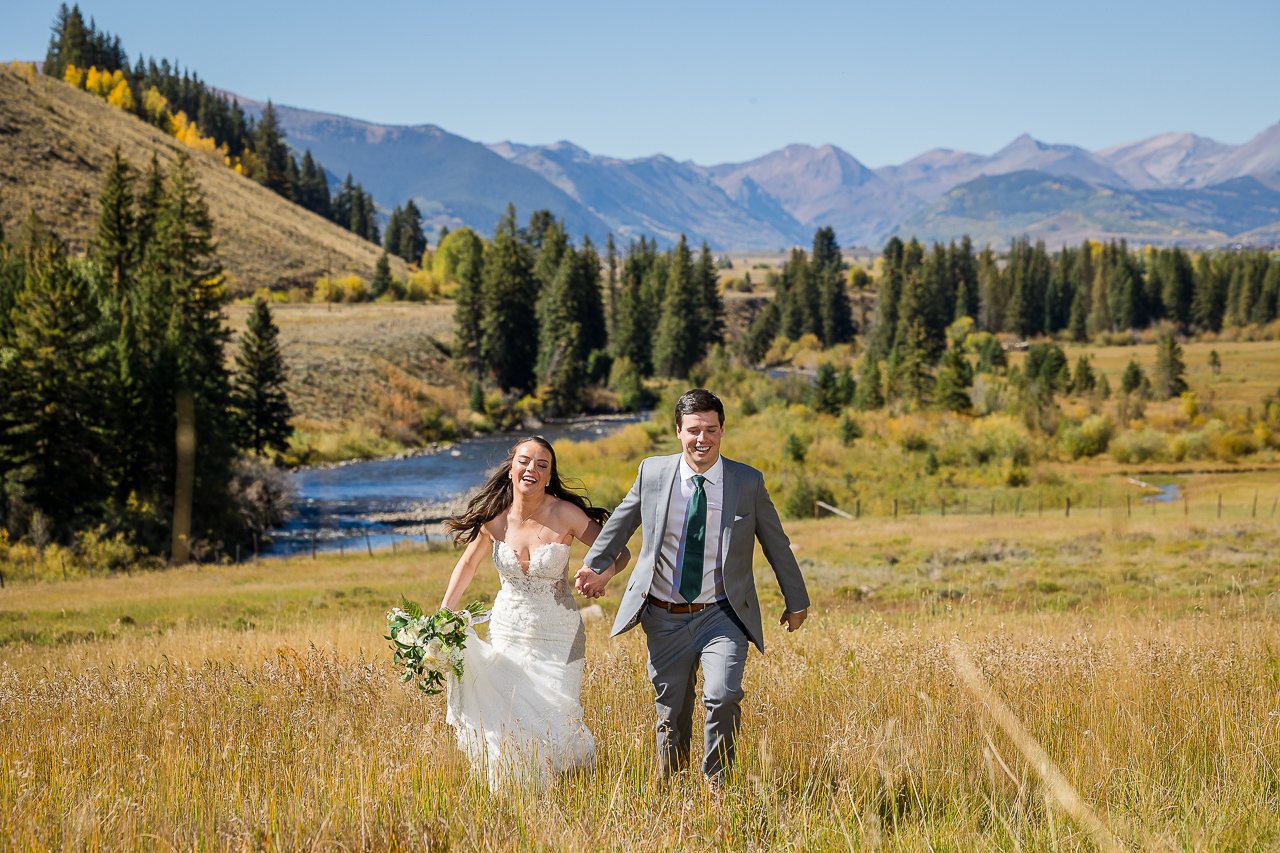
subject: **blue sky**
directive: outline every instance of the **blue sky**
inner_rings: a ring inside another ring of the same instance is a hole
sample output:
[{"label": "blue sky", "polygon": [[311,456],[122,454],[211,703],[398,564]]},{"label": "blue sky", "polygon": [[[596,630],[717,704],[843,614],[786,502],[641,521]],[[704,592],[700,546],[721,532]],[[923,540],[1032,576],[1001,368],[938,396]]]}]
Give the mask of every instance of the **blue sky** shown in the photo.
[{"label": "blue sky", "polygon": [[[1280,119],[1280,2],[1058,2],[738,3],[494,2],[226,2],[219,4],[90,0],[80,7],[136,54],[175,56],[214,85],[254,97],[391,124],[433,123],[474,140],[546,143],[566,138],[594,152],[629,158],[660,153],[705,164],[750,159],[792,142],[837,144],[871,167],[904,161],[935,146],[990,154],[1020,134],[1095,149],[1168,131],[1187,131],[1238,144]],[[43,58],[56,3],[6,1],[0,33],[0,58]]]}]

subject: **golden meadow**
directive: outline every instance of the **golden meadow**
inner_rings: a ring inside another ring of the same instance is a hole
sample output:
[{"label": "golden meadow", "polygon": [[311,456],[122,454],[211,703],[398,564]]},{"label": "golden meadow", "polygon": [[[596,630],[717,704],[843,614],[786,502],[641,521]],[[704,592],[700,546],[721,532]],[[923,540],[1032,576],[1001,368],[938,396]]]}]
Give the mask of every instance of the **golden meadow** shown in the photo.
[{"label": "golden meadow", "polygon": [[[1280,528],[1272,509],[1280,480],[1265,447],[1243,456],[1122,463],[1109,454],[1073,461],[1014,423],[889,414],[859,416],[863,439],[841,445],[838,420],[770,397],[750,377],[731,389],[726,452],[764,469],[781,505],[804,479],[862,518],[796,518],[786,522],[815,597],[813,617],[795,636],[770,627],[767,655],[752,654],[738,774],[722,797],[690,778],[666,786],[654,778],[651,701],[640,634],[608,640],[607,620],[591,622],[583,704],[600,749],[595,773],[567,778],[546,795],[492,794],[468,772],[445,725],[442,697],[426,698],[396,683],[380,633],[386,610],[401,594],[430,605],[439,600],[455,554],[402,543],[395,554],[267,560],[242,566],[195,566],[161,572],[61,574],[24,553],[11,553],[0,603],[0,835],[9,849],[902,850],[1277,849],[1280,788]],[[1224,373],[1208,375],[1196,345],[1188,346],[1191,385],[1233,431],[1276,376],[1274,344],[1219,344]],[[674,450],[667,425],[658,420],[590,444],[560,446],[561,465],[606,503],[629,484],[640,456]],[[998,426],[1004,443],[1024,441],[1026,485],[1008,484],[1009,459],[997,453],[979,462],[963,448]],[[1134,473],[1159,484],[1175,482],[1186,501],[1144,504],[1126,480]],[[1169,417],[1165,434],[1201,429],[1172,404],[1148,407],[1147,426]],[[781,600],[761,557],[758,581],[766,609],[781,611]],[[1102,369],[1119,371],[1135,348],[1094,351]],[[782,438],[795,432],[805,448],[803,463],[786,456]],[[907,435],[922,432],[940,467],[926,474],[926,453]],[[492,597],[498,583],[491,572],[477,582],[476,597]],[[622,583],[616,580],[603,608],[611,617]],[[758,411],[742,415],[746,395]]]}]

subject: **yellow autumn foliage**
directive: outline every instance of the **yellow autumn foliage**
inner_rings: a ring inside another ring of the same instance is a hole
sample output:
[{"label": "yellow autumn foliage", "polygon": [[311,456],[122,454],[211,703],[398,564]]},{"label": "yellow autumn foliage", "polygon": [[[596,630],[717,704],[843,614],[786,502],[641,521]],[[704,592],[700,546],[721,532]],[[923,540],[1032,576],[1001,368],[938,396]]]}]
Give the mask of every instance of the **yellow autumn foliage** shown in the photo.
[{"label": "yellow autumn foliage", "polygon": [[132,91],[127,81],[121,80],[114,87],[107,96],[108,103],[126,112],[133,112],[136,107],[136,102],[133,96]]},{"label": "yellow autumn foliage", "polygon": [[85,80],[85,89],[93,93],[105,98],[118,86],[123,83],[127,86],[125,82],[123,72],[118,69],[114,72],[98,71],[97,67],[90,67]]},{"label": "yellow autumn foliage", "polygon": [[162,117],[168,113],[168,101],[155,87],[149,87],[144,96],[144,109],[148,117],[153,121],[158,122]]},{"label": "yellow autumn foliage", "polygon": [[84,83],[84,72],[73,65],[68,65],[64,72],[64,82],[76,88],[82,88]]},{"label": "yellow autumn foliage", "polygon": [[194,149],[212,154],[221,153],[225,161],[227,149],[225,144],[220,147],[216,145],[213,138],[201,136],[197,125],[188,119],[184,111],[180,111],[175,115],[169,115],[169,133],[185,145]]},{"label": "yellow autumn foliage", "polygon": [[23,76],[28,84],[34,83],[37,75],[36,69],[34,63],[28,62],[22,62],[16,59],[12,61],[11,66]]}]

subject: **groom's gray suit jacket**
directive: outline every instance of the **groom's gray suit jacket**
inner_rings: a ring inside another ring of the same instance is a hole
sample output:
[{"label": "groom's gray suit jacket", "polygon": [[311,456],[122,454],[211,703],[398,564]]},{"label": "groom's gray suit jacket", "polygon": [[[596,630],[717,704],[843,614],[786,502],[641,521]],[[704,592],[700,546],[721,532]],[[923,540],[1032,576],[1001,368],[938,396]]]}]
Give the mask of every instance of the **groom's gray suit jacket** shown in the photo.
[{"label": "groom's gray suit jacket", "polygon": [[[763,627],[753,576],[754,543],[757,538],[778,580],[788,611],[804,611],[810,604],[803,578],[786,534],[765,487],[763,475],[752,467],[724,458],[724,492],[720,544],[723,585],[726,598],[757,647],[763,652]],[[670,456],[644,458],[632,488],[604,526],[583,561],[594,571],[601,574],[612,564],[637,527],[642,525],[642,549],[632,572],[613,627],[613,637],[637,625],[652,583],[667,522],[668,509],[679,468],[680,454]]]}]

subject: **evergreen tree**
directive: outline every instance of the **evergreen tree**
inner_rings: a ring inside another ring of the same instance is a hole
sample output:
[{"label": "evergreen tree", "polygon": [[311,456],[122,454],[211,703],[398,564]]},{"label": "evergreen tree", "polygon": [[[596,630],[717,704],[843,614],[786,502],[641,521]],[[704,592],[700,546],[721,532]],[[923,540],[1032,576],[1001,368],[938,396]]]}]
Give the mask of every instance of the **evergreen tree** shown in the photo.
[{"label": "evergreen tree", "polygon": [[259,298],[255,303],[240,341],[240,351],[236,357],[236,374],[233,400],[238,415],[239,445],[261,456],[266,450],[286,451],[292,430],[289,422],[293,414],[285,391],[287,372],[278,342],[278,330],[267,301]]},{"label": "evergreen tree", "polygon": [[740,341],[739,352],[749,364],[758,365],[763,361],[772,343],[778,334],[780,315],[776,302],[770,301],[753,321]]},{"label": "evergreen tree", "polygon": [[384,245],[391,247],[393,251],[408,263],[415,264],[419,262],[427,248],[427,242],[423,226],[421,213],[412,198],[405,202],[402,214],[402,231],[395,243],[384,239]]},{"label": "evergreen tree", "polygon": [[817,412],[827,414],[838,414],[842,407],[837,386],[837,376],[834,366],[829,362],[824,361],[818,367],[814,384],[810,391],[810,406]]},{"label": "evergreen tree", "polygon": [[132,171],[127,161],[123,160],[117,144],[99,200],[101,209],[95,235],[91,242],[92,255],[100,263],[118,298],[132,283],[136,250],[135,215],[132,191]]},{"label": "evergreen tree", "polygon": [[477,379],[481,376],[481,348],[484,304],[483,297],[484,262],[482,241],[471,229],[466,228],[454,233],[461,235],[463,244],[454,272],[457,283],[454,318],[455,328],[454,358],[456,366],[460,371]]},{"label": "evergreen tree", "polygon": [[1225,302],[1224,293],[1220,285],[1218,273],[1207,254],[1201,254],[1196,263],[1194,277],[1194,290],[1191,313],[1193,323],[1201,329],[1216,332],[1221,331],[1223,310]]},{"label": "evergreen tree", "polygon": [[1098,263],[1093,266],[1093,280],[1091,285],[1090,312],[1086,320],[1086,328],[1089,335],[1096,335],[1113,330],[1114,324],[1110,309],[1111,303],[1109,292],[1109,284],[1114,264],[1113,256],[1115,247],[1113,242],[1110,247],[1104,246],[1098,256]]},{"label": "evergreen tree", "polygon": [[[585,378],[586,353],[582,341],[581,306],[579,302],[583,289],[580,281],[587,275],[582,255],[570,247],[565,247],[561,254],[560,266],[549,287],[543,292],[539,307],[539,332],[538,373],[540,385],[545,386],[544,396],[555,411],[562,415],[579,410]],[[550,245],[544,240],[543,251]]]},{"label": "evergreen tree", "polygon": [[538,282],[534,276],[529,248],[522,239],[516,222],[514,206],[509,204],[485,253],[481,342],[481,364],[500,389],[533,390],[538,340],[528,330],[529,319],[536,316],[538,297]]},{"label": "evergreen tree", "polygon": [[263,185],[286,198],[292,198],[292,187],[289,181],[289,172],[292,156],[284,142],[285,132],[280,128],[278,119],[272,103],[269,99],[257,124],[254,136],[254,151],[261,167],[256,179]]},{"label": "evergreen tree", "polygon": [[327,219],[333,218],[328,181],[323,168],[316,163],[309,149],[304,152],[300,169],[299,184],[296,191],[299,203],[305,208]]},{"label": "evergreen tree", "polygon": [[872,335],[871,347],[879,357],[885,356],[893,349],[898,323],[898,305],[903,284],[902,271],[904,248],[902,241],[895,236],[890,238],[884,249],[883,268],[877,297],[876,320]]},{"label": "evergreen tree", "polygon": [[617,321],[617,316],[619,297],[618,288],[618,276],[619,268],[618,257],[612,232],[608,233],[606,245],[606,262],[608,269],[607,292],[607,327],[609,346],[616,349]]},{"label": "evergreen tree", "polygon": [[958,413],[967,412],[972,409],[972,402],[967,391],[973,382],[973,371],[968,361],[960,350],[954,347],[947,350],[940,364],[933,388],[933,396],[936,403],[941,409]]},{"label": "evergreen tree", "polygon": [[819,336],[826,347],[852,340],[854,334],[852,310],[846,289],[843,271],[844,264],[841,252],[832,228],[819,229],[815,235],[813,264],[818,284],[819,308],[821,327]]},{"label": "evergreen tree", "polygon": [[988,336],[979,352],[978,373],[993,374],[1004,371],[1008,365],[1007,355],[997,338],[993,336]]},{"label": "evergreen tree", "polygon": [[109,414],[100,403],[102,391],[110,386],[109,345],[94,296],[93,267],[67,259],[65,248],[54,238],[28,246],[25,281],[17,297],[4,347],[5,368],[0,374],[0,472],[9,472],[10,483],[19,489],[24,504],[49,519],[56,540],[67,541],[72,533],[101,518],[110,487],[107,470]]},{"label": "evergreen tree", "polygon": [[1072,394],[1082,395],[1094,390],[1097,384],[1097,377],[1092,368],[1091,361],[1088,356],[1081,356],[1078,360],[1071,387]]},{"label": "evergreen tree", "polygon": [[886,403],[881,387],[882,383],[878,360],[869,349],[863,359],[859,373],[857,389],[853,403],[854,407],[861,411],[868,411],[882,409]]},{"label": "evergreen tree", "polygon": [[1145,377],[1143,372],[1135,357],[1131,359],[1122,375],[1121,382],[1121,390],[1126,394],[1132,394],[1140,388]]},{"label": "evergreen tree", "polygon": [[144,188],[137,200],[137,210],[134,225],[135,243],[133,254],[135,261],[140,262],[145,256],[154,235],[156,223],[165,200],[164,174],[157,155],[153,152],[147,173]]},{"label": "evergreen tree", "polygon": [[972,242],[968,235],[964,235],[958,248],[952,243],[949,249],[949,263],[951,270],[951,276],[956,288],[954,320],[967,316],[976,320],[979,314],[980,292],[977,261],[974,256]]},{"label": "evergreen tree", "polygon": [[[564,234],[563,222],[557,223],[551,211],[546,209],[538,209],[531,214],[528,227],[523,233],[524,239],[535,251],[540,252],[547,237],[548,232],[553,228],[557,228],[563,238]],[[553,278],[555,274],[554,267],[551,272]],[[555,260],[558,266],[559,257]]]},{"label": "evergreen tree", "polygon": [[862,431],[856,420],[846,413],[841,421],[839,429],[839,436],[841,444],[846,447],[852,446],[857,439],[862,437]]},{"label": "evergreen tree", "polygon": [[1159,399],[1167,399],[1180,395],[1189,389],[1185,380],[1185,365],[1182,349],[1171,332],[1166,331],[1160,335],[1157,341],[1156,360],[1154,370],[1153,390]]},{"label": "evergreen tree", "polygon": [[1006,293],[1004,277],[999,268],[994,254],[988,245],[980,254],[978,262],[979,311],[976,319],[978,327],[981,331],[995,332],[1003,328],[1005,311]]},{"label": "evergreen tree", "polygon": [[1075,260],[1070,271],[1071,289],[1073,293],[1068,323],[1068,328],[1071,339],[1077,342],[1088,341],[1088,319],[1092,309],[1092,291],[1093,271],[1092,244],[1086,240],[1075,256]]},{"label": "evergreen tree", "polygon": [[699,359],[702,331],[700,324],[702,295],[695,278],[691,255],[683,234],[672,254],[671,268],[658,325],[653,355],[655,371],[661,375],[673,378],[684,378]]},{"label": "evergreen tree", "polygon": [[704,356],[711,346],[724,343],[725,333],[724,302],[719,287],[715,262],[708,245],[704,240],[695,274],[701,295],[702,353],[699,355]]},{"label": "evergreen tree", "polygon": [[404,213],[401,207],[396,206],[390,215],[383,235],[385,251],[400,256],[400,245],[404,228]]},{"label": "evergreen tree", "polygon": [[615,325],[614,356],[619,359],[627,359],[642,376],[652,375],[652,345],[660,310],[661,299],[666,289],[668,263],[665,257],[657,255],[654,244],[641,237],[640,242],[630,244],[623,266],[619,289],[619,304]]},{"label": "evergreen tree", "polygon": [[921,407],[927,404],[932,383],[932,378],[929,372],[930,357],[929,350],[930,345],[922,322],[917,320],[899,331],[898,357],[894,372],[894,380],[903,398]]},{"label": "evergreen tree", "polygon": [[584,236],[580,256],[582,271],[575,279],[575,303],[577,307],[577,319],[581,327],[583,351],[589,356],[593,353],[605,351],[608,345],[608,333],[601,284],[601,264],[600,259],[589,236]]},{"label": "evergreen tree", "polygon": [[238,526],[229,492],[231,465],[235,455],[235,429],[231,414],[231,387],[223,350],[230,334],[222,323],[222,277],[212,238],[212,220],[189,157],[180,155],[167,180],[166,192],[142,266],[149,292],[148,320],[141,324],[143,338],[156,352],[148,369],[150,416],[154,448],[153,467],[157,496],[163,503],[172,500],[174,492],[176,412],[175,401],[185,397],[193,401],[196,444],[192,530],[196,536],[221,536]]},{"label": "evergreen tree", "polygon": [[376,262],[374,274],[370,284],[370,293],[373,299],[379,298],[391,287],[392,279],[388,254],[385,248]]}]

